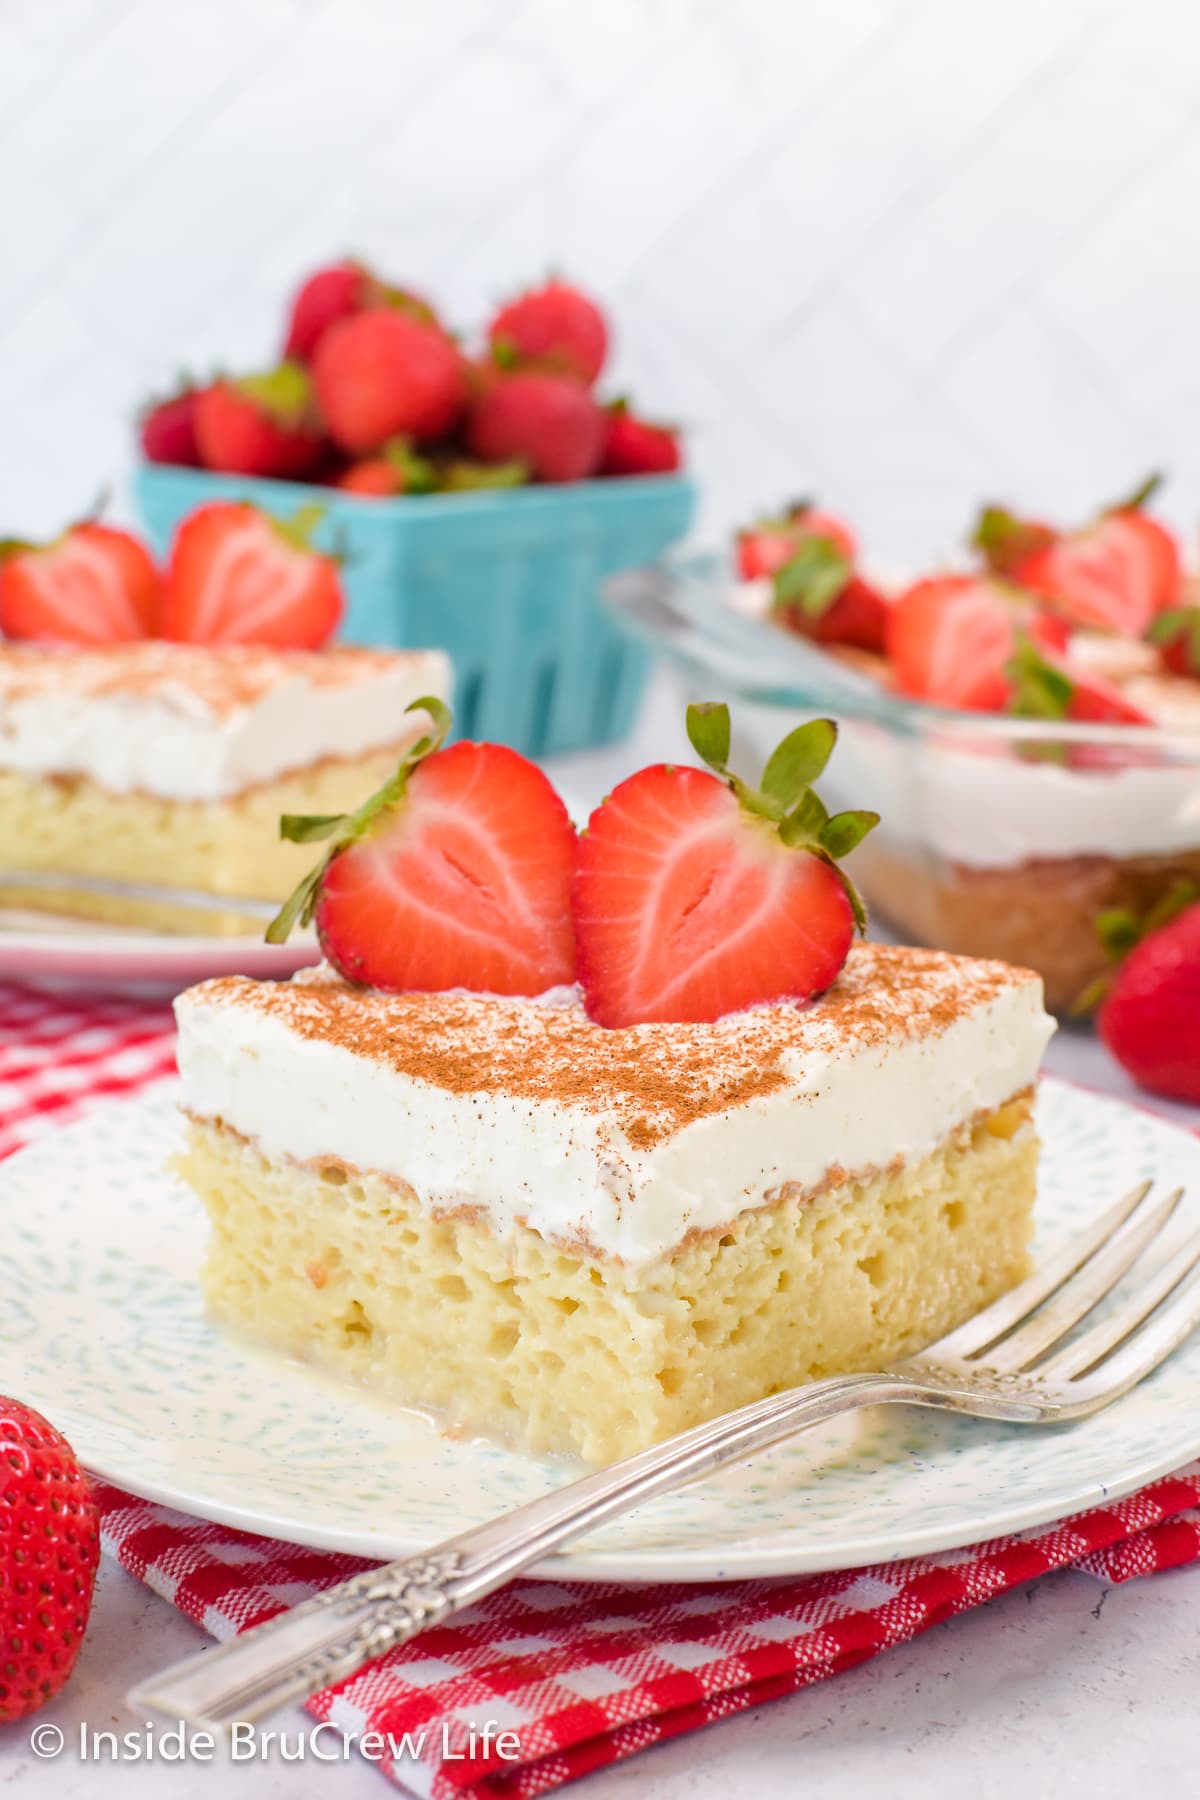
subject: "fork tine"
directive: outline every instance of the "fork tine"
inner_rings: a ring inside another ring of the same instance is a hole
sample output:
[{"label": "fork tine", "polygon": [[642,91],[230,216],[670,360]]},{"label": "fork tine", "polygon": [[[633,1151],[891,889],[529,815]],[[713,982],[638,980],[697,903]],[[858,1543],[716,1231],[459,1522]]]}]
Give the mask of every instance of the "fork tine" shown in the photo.
[{"label": "fork tine", "polygon": [[1038,1367],[1037,1376],[1071,1379],[1099,1365],[1098,1373],[1104,1374],[1105,1360],[1125,1342],[1200,1264],[1200,1231],[1197,1231],[1140,1287],[1109,1317],[1098,1323]]},{"label": "fork tine", "polygon": [[1093,1257],[1054,1296],[1025,1323],[986,1351],[987,1364],[1010,1374],[1031,1368],[1094,1310],[1157,1237],[1174,1212],[1183,1193],[1180,1188],[1153,1205],[1143,1204]]},{"label": "fork tine", "polygon": [[1114,1234],[1147,1198],[1152,1184],[1148,1179],[1125,1195],[1090,1226],[1074,1236],[1044,1261],[1028,1279],[922,1352],[926,1356],[966,1358],[975,1355],[1017,1325],[1062,1287]]},{"label": "fork tine", "polygon": [[1100,1405],[1108,1403],[1133,1387],[1156,1369],[1195,1332],[1200,1323],[1200,1270],[1194,1270],[1143,1324],[1132,1332],[1125,1343],[1096,1368],[1067,1385],[1067,1392],[1087,1396]]}]

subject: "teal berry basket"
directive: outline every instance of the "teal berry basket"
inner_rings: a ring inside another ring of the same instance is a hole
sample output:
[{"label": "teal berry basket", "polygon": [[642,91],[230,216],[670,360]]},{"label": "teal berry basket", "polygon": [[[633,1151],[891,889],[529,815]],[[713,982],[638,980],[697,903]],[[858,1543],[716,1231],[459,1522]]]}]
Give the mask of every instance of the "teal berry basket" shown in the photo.
[{"label": "teal berry basket", "polygon": [[333,489],[142,463],[135,476],[136,502],[155,548],[164,555],[179,522],[196,507],[216,499],[246,499],[283,518],[316,501],[327,508],[315,541],[343,554],[347,610],[340,637],[351,644],[443,648],[454,662],[456,735],[507,743],[527,755],[541,756],[609,743],[624,737],[633,724],[647,669],[647,653],[608,618],[597,597],[601,582],[613,573],[651,563],[688,530],[697,490],[685,476],[637,477],[499,492],[484,491],[366,500]]}]

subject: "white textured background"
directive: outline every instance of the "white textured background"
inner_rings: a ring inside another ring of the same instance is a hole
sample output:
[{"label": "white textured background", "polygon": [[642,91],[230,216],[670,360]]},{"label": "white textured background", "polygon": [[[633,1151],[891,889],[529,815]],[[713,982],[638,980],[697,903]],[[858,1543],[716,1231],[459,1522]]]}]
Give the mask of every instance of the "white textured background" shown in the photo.
[{"label": "white textured background", "polygon": [[783,493],[813,491],[856,516],[877,560],[932,556],[954,541],[984,491],[1072,514],[1120,491],[1156,463],[1173,471],[1169,508],[1189,529],[1200,506],[1200,9],[1186,0],[198,0],[0,0],[0,400],[4,451],[0,530],[51,528],[126,464],[133,402],[180,366],[253,365],[272,354],[283,294],[308,263],[350,249],[440,298],[455,321],[475,322],[490,300],[554,263],[609,299],[620,329],[616,378],[659,414],[688,422],[707,495],[702,534]]}]

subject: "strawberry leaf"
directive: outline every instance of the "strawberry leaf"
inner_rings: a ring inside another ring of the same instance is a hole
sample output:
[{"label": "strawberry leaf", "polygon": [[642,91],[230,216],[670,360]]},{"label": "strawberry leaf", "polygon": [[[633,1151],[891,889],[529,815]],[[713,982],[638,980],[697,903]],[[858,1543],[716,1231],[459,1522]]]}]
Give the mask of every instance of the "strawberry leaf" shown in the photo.
[{"label": "strawberry leaf", "polygon": [[689,741],[701,760],[715,772],[725,775],[731,744],[731,729],[729,707],[723,703],[704,702],[689,705],[686,714],[686,727]]},{"label": "strawberry leaf", "polygon": [[424,696],[409,704],[405,712],[424,711],[430,715],[432,727],[411,746],[387,782],[350,815],[283,815],[280,821],[280,836],[298,843],[332,838],[326,853],[292,893],[267,928],[266,942],[283,943],[296,923],[308,924],[314,911],[325,871],[339,851],[367,835],[378,815],[403,800],[410,770],[441,747],[453,723],[450,709],[438,697]]},{"label": "strawberry leaf", "polygon": [[285,814],[280,817],[279,832],[281,839],[299,843],[319,841],[329,837],[346,821],[348,815],[301,815]]},{"label": "strawberry leaf", "polygon": [[1121,961],[1140,940],[1143,933],[1141,922],[1130,910],[1123,908],[1112,908],[1101,912],[1096,919],[1096,930],[1109,962],[1115,965]]},{"label": "strawberry leaf", "polygon": [[440,490],[450,492],[514,488],[527,484],[530,479],[530,466],[523,461],[513,460],[489,465],[458,458],[446,465],[431,484]]},{"label": "strawberry leaf", "polygon": [[1121,907],[1104,909],[1097,916],[1094,924],[1110,970],[1096,978],[1080,993],[1069,1009],[1073,1017],[1093,1012],[1107,996],[1117,968],[1139,943],[1170,923],[1200,899],[1200,886],[1189,876],[1179,876],[1141,918],[1130,909]]},{"label": "strawberry leaf", "polygon": [[821,832],[821,845],[835,859],[844,857],[854,850],[880,821],[880,815],[872,811],[859,809],[840,812],[830,818]]},{"label": "strawberry leaf", "polygon": [[785,737],[772,753],[764,769],[761,784],[764,794],[783,803],[785,810],[790,809],[827,766],[837,740],[837,725],[830,719],[816,719],[796,728]]},{"label": "strawberry leaf", "polygon": [[[1200,674],[1200,604],[1187,604],[1166,609],[1155,618],[1147,629],[1146,636],[1149,641],[1161,647],[1172,645],[1180,639],[1185,647],[1187,662],[1193,672]],[[0,556],[4,547],[0,546]]]},{"label": "strawberry leaf", "polygon": [[852,573],[850,562],[829,537],[811,536],[803,539],[792,557],[773,576],[773,597],[775,607],[794,606],[808,619],[819,619],[844,589]]},{"label": "strawberry leaf", "polygon": [[322,878],[333,854],[332,849],[309,873],[293,892],[267,928],[265,938],[268,943],[277,944],[284,943],[297,923],[305,927],[311,920]]},{"label": "strawberry leaf", "polygon": [[1061,721],[1067,717],[1076,686],[1070,676],[1047,660],[1025,632],[1017,632],[1015,650],[1004,670],[1013,687],[1008,709],[1012,715],[1021,718]]},{"label": "strawberry leaf", "polygon": [[815,848],[820,842],[829,819],[827,809],[814,790],[808,789],[794,808],[780,823],[779,830],[780,839],[790,848],[801,847]]},{"label": "strawberry leaf", "polygon": [[298,429],[312,418],[314,403],[313,387],[307,368],[298,362],[285,361],[269,372],[239,378],[232,385],[258,406],[273,420],[286,429]]}]

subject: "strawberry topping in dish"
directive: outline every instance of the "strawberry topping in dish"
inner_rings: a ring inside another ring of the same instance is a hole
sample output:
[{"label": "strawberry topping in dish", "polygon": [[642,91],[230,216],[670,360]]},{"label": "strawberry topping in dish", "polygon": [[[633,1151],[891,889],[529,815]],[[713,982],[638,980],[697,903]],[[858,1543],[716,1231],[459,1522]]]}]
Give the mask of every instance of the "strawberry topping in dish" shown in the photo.
[{"label": "strawberry topping in dish", "polygon": [[510,748],[462,742],[443,748],[452,721],[441,701],[415,701],[434,721],[387,784],[351,816],[282,819],[281,834],[295,842],[328,841],[329,848],[270,925],[268,941],[283,942],[295,924],[314,920],[326,957],[343,978],[389,991],[463,990],[535,996],[577,979],[593,1021],[610,1029],[654,1021],[707,1021],[771,1000],[807,1001],[833,983],[865,918],[855,887],[838,864],[877,822],[877,814],[857,810],[830,815],[812,788],[837,740],[833,722],[817,719],[790,732],[768,761],[757,790],[729,771],[730,719],[725,705],[690,706],[687,731],[706,769],[652,766],[626,779],[596,811],[581,839],[546,776]]},{"label": "strawberry topping in dish", "polygon": [[[1106,508],[1079,530],[1061,531],[1040,519],[1026,520],[999,504],[982,508],[970,539],[981,565],[973,570],[932,573],[890,597],[859,572],[853,534],[834,516],[801,504],[736,534],[736,566],[744,581],[769,583],[769,600],[762,603],[774,622],[835,652],[850,652],[884,686],[910,699],[945,708],[1094,725],[1151,725],[1157,717],[1102,666],[1104,643],[1130,645],[1129,670],[1143,674],[1145,658],[1167,680],[1200,678],[1200,611],[1185,590],[1178,545],[1169,530],[1143,510],[1159,483],[1154,476],[1126,501]],[[1080,751],[1079,763],[1106,767],[1106,759]]]}]

